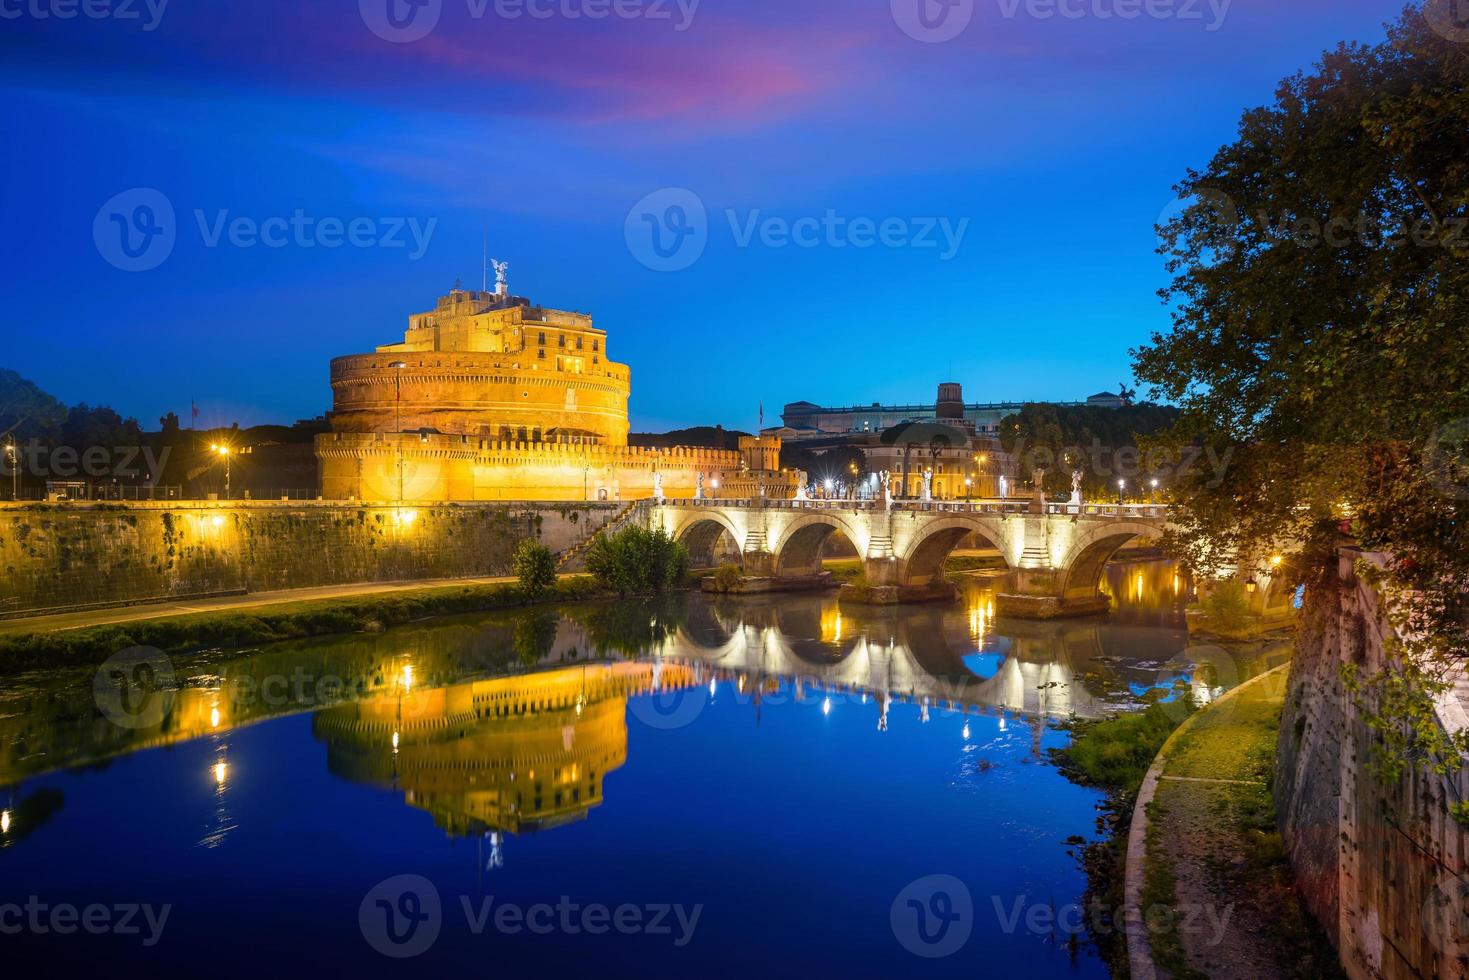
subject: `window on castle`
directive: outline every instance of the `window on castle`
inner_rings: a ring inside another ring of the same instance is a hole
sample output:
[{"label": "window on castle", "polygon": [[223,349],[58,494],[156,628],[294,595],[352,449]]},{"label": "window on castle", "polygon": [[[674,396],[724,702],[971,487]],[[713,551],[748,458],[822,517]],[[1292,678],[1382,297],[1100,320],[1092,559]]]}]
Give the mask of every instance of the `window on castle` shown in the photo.
[{"label": "window on castle", "polygon": [[542,332],[538,332],[538,345],[545,345],[546,341],[546,335],[544,331],[540,331]]},{"label": "window on castle", "polygon": [[564,349],[566,346],[566,337],[564,334],[560,334],[558,338],[558,346]]},{"label": "window on castle", "polygon": [[592,350],[597,351],[600,349],[599,344],[600,343],[598,339],[594,338],[592,342]]},{"label": "window on castle", "polygon": [[546,352],[545,352],[544,348],[538,350],[538,359],[544,360],[546,356]]},{"label": "window on castle", "polygon": [[576,349],[581,350],[583,349],[584,338],[579,335],[576,338]]}]

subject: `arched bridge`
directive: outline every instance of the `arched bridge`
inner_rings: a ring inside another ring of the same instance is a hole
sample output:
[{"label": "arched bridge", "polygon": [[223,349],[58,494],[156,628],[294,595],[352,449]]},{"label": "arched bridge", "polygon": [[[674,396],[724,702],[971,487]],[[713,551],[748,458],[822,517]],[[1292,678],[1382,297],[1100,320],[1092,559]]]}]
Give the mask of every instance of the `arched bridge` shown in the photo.
[{"label": "arched bridge", "polygon": [[1030,499],[968,502],[899,502],[832,500],[698,499],[661,501],[651,506],[650,521],[687,545],[696,565],[710,565],[717,545],[726,534],[735,545],[746,577],[774,590],[810,582],[822,572],[823,547],[831,536],[841,533],[863,560],[866,583],[878,602],[933,597],[942,585],[944,562],[965,538],[977,534],[998,550],[1018,581],[1004,614],[1046,618],[1106,611],[1109,602],[1099,589],[1104,565],[1130,540],[1159,538],[1168,523],[1167,507],[1159,505],[1044,504]]}]

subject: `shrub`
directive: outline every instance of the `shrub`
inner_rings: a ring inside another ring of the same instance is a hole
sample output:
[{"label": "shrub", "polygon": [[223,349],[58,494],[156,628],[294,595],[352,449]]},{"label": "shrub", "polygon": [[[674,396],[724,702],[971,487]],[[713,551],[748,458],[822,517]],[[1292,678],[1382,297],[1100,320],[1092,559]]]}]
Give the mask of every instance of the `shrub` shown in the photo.
[{"label": "shrub", "polygon": [[540,598],[551,590],[557,582],[556,561],[550,549],[535,540],[525,539],[518,545],[513,558],[513,570],[518,579],[520,587],[526,598],[533,601]]},{"label": "shrub", "polygon": [[598,535],[586,552],[586,566],[599,585],[620,595],[645,592],[659,592],[681,584],[688,578],[689,562],[687,549],[661,529],[650,531],[634,525],[611,534]]},{"label": "shrub", "polygon": [[1250,619],[1249,604],[1245,586],[1236,579],[1221,581],[1202,601],[1201,605],[1208,619],[1208,626],[1221,634],[1241,634],[1248,630]]},{"label": "shrub", "polygon": [[1190,698],[1177,705],[1151,704],[1143,711],[1125,714],[1104,720],[1072,723],[1072,743],[1064,749],[1053,750],[1053,756],[1073,779],[1081,783],[1129,793],[1137,790],[1154,758],[1168,737],[1194,707]]},{"label": "shrub", "polygon": [[728,593],[734,591],[739,585],[743,577],[742,569],[736,565],[727,563],[720,566],[716,571],[713,577],[716,590],[722,593]]}]

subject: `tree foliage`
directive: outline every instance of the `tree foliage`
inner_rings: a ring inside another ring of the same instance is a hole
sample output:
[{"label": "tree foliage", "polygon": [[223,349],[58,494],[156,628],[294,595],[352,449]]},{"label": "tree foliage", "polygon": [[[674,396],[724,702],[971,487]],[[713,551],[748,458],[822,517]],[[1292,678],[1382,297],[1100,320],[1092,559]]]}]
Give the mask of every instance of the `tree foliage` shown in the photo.
[{"label": "tree foliage", "polygon": [[683,583],[687,578],[689,570],[689,556],[684,544],[674,541],[664,529],[648,530],[636,525],[630,525],[615,533],[599,535],[587,550],[586,565],[598,584],[619,594],[660,592]]},{"label": "tree foliage", "polygon": [[1469,472],[1465,452],[1469,428],[1469,103],[1469,49],[1435,32],[1417,7],[1409,7],[1381,43],[1341,45],[1310,71],[1283,80],[1273,103],[1244,113],[1237,138],[1176,188],[1185,206],[1159,229],[1172,282],[1160,293],[1172,311],[1172,328],[1134,352],[1136,376],[1183,411],[1167,441],[1175,445],[1193,441],[1233,456],[1224,474],[1201,473],[1172,487],[1183,527],[1173,538],[1197,568],[1270,549],[1281,541],[1302,541],[1323,568],[1345,525],[1364,546],[1393,556],[1385,586],[1413,599],[1409,617],[1431,614],[1434,659],[1463,658],[1462,598],[1469,575]]},{"label": "tree foliage", "polygon": [[1171,476],[1174,466],[1162,457],[1149,462],[1139,447],[1139,437],[1153,436],[1168,429],[1178,417],[1178,409],[1154,404],[1129,405],[1118,408],[1031,403],[1002,420],[999,433],[1005,451],[1016,456],[1021,483],[1029,484],[1035,467],[1046,469],[1046,490],[1051,493],[1070,492],[1073,469],[1083,470],[1083,490],[1090,496],[1115,492],[1117,478],[1125,478],[1135,487],[1137,480],[1155,474]]},{"label": "tree foliage", "polygon": [[523,594],[531,601],[535,601],[553,589],[557,581],[556,560],[552,550],[534,539],[525,539],[518,545],[513,557],[513,569]]}]

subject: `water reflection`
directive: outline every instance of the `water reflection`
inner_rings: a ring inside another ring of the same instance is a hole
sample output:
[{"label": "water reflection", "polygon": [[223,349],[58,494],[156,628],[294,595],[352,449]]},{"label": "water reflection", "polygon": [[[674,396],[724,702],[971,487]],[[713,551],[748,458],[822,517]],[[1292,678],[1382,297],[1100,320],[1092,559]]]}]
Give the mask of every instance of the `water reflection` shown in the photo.
[{"label": "water reflection", "polygon": [[328,771],[354,783],[391,789],[454,837],[523,833],[580,820],[602,802],[604,779],[627,761],[629,714],[656,729],[695,725],[705,704],[723,689],[756,726],[769,706],[782,702],[818,702],[824,715],[853,703],[879,732],[890,729],[895,704],[914,704],[920,725],[941,714],[974,715],[1047,719],[1102,716],[1146,697],[1209,699],[1263,667],[1212,648],[1190,647],[1183,612],[1190,588],[1170,563],[1113,565],[1106,583],[1118,606],[1110,619],[1041,623],[995,619],[994,598],[1004,579],[969,575],[957,606],[887,608],[842,607],[831,594],[710,602],[700,595],[463,619],[369,635],[277,645],[260,651],[217,654],[174,666],[175,686],[138,694],[158,700],[136,728],[116,725],[98,711],[88,674],[24,678],[0,695],[0,789],[12,800],[0,815],[0,843],[9,846],[60,809],[62,799],[16,796],[26,780],[53,771],[93,765],[143,749],[208,738],[215,807],[198,844],[218,848],[237,827],[231,811],[231,733],[270,719],[310,712],[312,734],[325,748]]},{"label": "water reflection", "polygon": [[327,745],[327,765],[332,774],[403,793],[406,803],[430,813],[439,827],[454,836],[532,832],[584,819],[591,808],[601,804],[604,776],[624,765],[627,755],[627,699],[653,691],[656,685],[681,689],[695,683],[690,671],[658,670],[645,662],[567,667],[525,676],[466,682],[428,690],[394,692],[323,710],[314,716],[312,733]]}]

